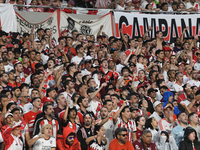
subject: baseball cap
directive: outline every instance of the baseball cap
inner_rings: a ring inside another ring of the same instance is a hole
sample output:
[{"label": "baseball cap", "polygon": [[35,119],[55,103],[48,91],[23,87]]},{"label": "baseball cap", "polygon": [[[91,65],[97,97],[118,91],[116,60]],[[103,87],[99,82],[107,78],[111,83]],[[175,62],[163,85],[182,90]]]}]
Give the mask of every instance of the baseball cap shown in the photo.
[{"label": "baseball cap", "polygon": [[94,87],[89,87],[87,91],[87,95],[89,93],[95,92],[96,91]]},{"label": "baseball cap", "polygon": [[157,107],[159,104],[163,104],[159,101],[155,101],[153,104],[153,108]]},{"label": "baseball cap", "polygon": [[157,92],[159,91],[156,89],[151,88],[148,90],[148,94],[149,94],[154,91]]},{"label": "baseball cap", "polygon": [[43,101],[43,103],[48,102],[53,102],[53,100],[49,97],[45,97]]},{"label": "baseball cap", "polygon": [[173,109],[170,105],[166,105],[164,108],[165,111],[167,108],[170,108],[172,111]]},{"label": "baseball cap", "polygon": [[12,116],[13,118],[13,114],[11,113],[6,113],[5,116],[5,120],[8,116]]},{"label": "baseball cap", "polygon": [[92,64],[91,68],[100,68],[100,66],[95,64],[96,63]]},{"label": "baseball cap", "polygon": [[137,86],[137,90],[139,90],[139,88],[144,88],[144,86],[145,85],[141,84]]},{"label": "baseball cap", "polygon": [[12,130],[17,129],[15,128],[20,127],[22,126],[18,123],[16,123],[12,128]]},{"label": "baseball cap", "polygon": [[17,60],[16,59],[13,63],[13,67],[14,66],[17,64],[21,63],[21,61]]}]

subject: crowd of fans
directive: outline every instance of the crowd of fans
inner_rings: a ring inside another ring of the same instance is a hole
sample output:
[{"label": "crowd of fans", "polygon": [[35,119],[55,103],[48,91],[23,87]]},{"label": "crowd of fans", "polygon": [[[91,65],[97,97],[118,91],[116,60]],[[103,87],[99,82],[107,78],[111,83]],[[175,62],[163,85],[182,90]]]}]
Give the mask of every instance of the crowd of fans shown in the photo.
[{"label": "crowd of fans", "polygon": [[[173,13],[173,11],[176,13],[187,14],[191,12],[198,12],[200,9],[200,5],[199,0],[183,0],[185,1],[176,0],[170,1],[172,0],[159,0],[155,1],[151,0],[102,0],[69,0],[65,1],[57,0],[25,0],[27,1],[19,0],[5,0],[7,1],[2,0],[1,3],[5,3],[23,5],[27,4],[28,5],[34,5],[34,7],[29,7],[15,6],[14,9],[20,11],[42,12],[54,12],[56,9],[56,7],[60,7],[65,6],[72,8],[78,7],[87,8],[108,9],[123,10],[127,10],[138,11],[136,12],[131,12],[134,13],[165,13]],[[35,6],[49,6],[49,8],[45,8],[37,7]],[[63,10],[69,13],[71,11],[67,8]]]},{"label": "crowd of fans", "polygon": [[157,30],[155,39],[150,39],[147,35],[151,28],[142,37],[130,39],[128,35],[123,33],[123,29],[120,30],[121,38],[117,38],[113,36],[108,37],[101,26],[96,37],[93,35],[81,35],[76,29],[71,32],[67,30],[62,31],[58,40],[52,38],[52,30],[39,28],[35,35],[33,27],[30,34],[26,33],[22,35],[16,32],[8,34],[1,29],[0,34],[0,136],[1,149],[10,150],[20,150],[24,149],[43,150],[119,150],[156,150],[200,150],[200,128],[199,124],[200,86],[199,76],[200,66],[200,51],[198,47],[199,40],[197,36],[186,38],[184,35],[187,29],[184,29],[181,37],[176,39],[175,43],[171,44],[164,41],[162,32]]}]

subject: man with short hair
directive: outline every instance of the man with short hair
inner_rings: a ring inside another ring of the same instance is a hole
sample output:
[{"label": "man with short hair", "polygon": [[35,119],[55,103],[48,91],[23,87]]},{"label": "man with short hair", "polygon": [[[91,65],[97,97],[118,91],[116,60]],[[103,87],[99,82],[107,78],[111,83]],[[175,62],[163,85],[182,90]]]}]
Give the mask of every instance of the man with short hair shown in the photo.
[{"label": "man with short hair", "polygon": [[82,45],[77,45],[75,49],[77,53],[77,55],[71,59],[71,63],[73,63],[73,62],[77,64],[78,66],[83,59],[84,57],[84,49]]},{"label": "man with short hair", "polygon": [[121,128],[117,128],[115,131],[115,136],[116,138],[111,141],[109,146],[109,150],[123,150],[121,149],[126,150],[134,150],[134,148],[131,142],[127,140],[127,129],[123,127],[119,127]]},{"label": "man with short hair", "polygon": [[146,150],[150,150],[148,149],[152,150],[156,150],[156,144],[152,142],[152,135],[151,131],[146,129],[146,130],[143,131],[141,139],[136,140],[133,144],[136,150],[144,150],[142,149]]},{"label": "man with short hair", "polygon": [[190,126],[196,130],[197,135],[199,142],[200,140],[200,132],[199,119],[197,113],[190,113],[188,116],[189,125],[187,126]]},{"label": "man with short hair", "polygon": [[74,92],[75,93],[74,85],[72,81],[70,80],[66,80],[68,81],[65,81],[63,86],[64,86],[65,91],[63,92],[62,93],[68,102],[69,100],[70,102],[70,107],[73,106],[72,96]]},{"label": "man with short hair", "polygon": [[17,105],[22,108],[23,112],[23,114],[24,114],[28,112],[33,109],[33,105],[29,102],[29,98],[28,93],[24,92],[23,91],[20,95],[20,103]]},{"label": "man with short hair", "polygon": [[[131,118],[131,114],[129,106],[126,105],[127,101],[124,101],[122,106],[121,107],[115,114],[113,118],[113,121],[115,125],[115,128],[122,127],[126,127],[128,130],[127,135],[127,139],[132,142],[133,142],[137,139],[136,136],[136,125],[134,120],[130,120]],[[120,118],[118,117],[120,114]]]},{"label": "man with short hair", "polygon": [[190,73],[192,73],[192,79],[187,82],[188,83],[192,86],[197,86],[199,89],[200,85],[200,81],[198,79],[199,72],[198,74],[197,70],[194,70]]},{"label": "man with short hair", "polygon": [[24,120],[25,120],[27,124],[29,129],[29,133],[31,138],[34,136],[32,136],[33,130],[33,126],[36,116],[41,113],[40,109],[41,105],[41,98],[37,97],[34,97],[31,102],[33,106],[33,109],[25,114],[24,116]]},{"label": "man with short hair", "polygon": [[182,88],[183,84],[183,73],[182,72],[178,72],[175,76],[176,80],[176,82],[173,87],[173,91],[174,91],[178,92],[183,91],[183,86]]},{"label": "man with short hair", "polygon": [[11,91],[12,95],[11,101],[18,103],[16,102],[18,102],[18,98],[19,98],[21,92],[19,87],[14,87],[14,89],[13,87]]},{"label": "man with short hair", "polygon": [[60,95],[56,95],[55,100],[57,104],[57,107],[55,108],[54,109],[55,114],[57,114],[64,110],[66,106],[66,99],[64,95],[62,94],[58,94]]},{"label": "man with short hair", "polygon": [[9,78],[7,73],[3,73],[2,76],[2,80],[1,84],[4,90],[8,90],[11,91],[12,87],[8,85],[9,81]]},{"label": "man with short hair", "polygon": [[173,128],[171,133],[174,138],[176,142],[176,143],[178,147],[180,142],[183,138],[184,136],[184,130],[187,126],[188,121],[188,117],[186,113],[184,112],[182,112],[178,114],[177,117],[177,118],[179,122],[178,126],[177,126]]},{"label": "man with short hair", "polygon": [[[58,119],[54,117],[54,110],[52,104],[45,104],[43,107],[43,115],[41,117],[35,120],[33,128],[33,136],[34,136],[40,133],[42,125],[44,124],[48,124],[52,125],[52,130],[51,134],[52,132],[51,136],[54,136],[56,139],[57,135],[57,132],[58,134],[60,129],[59,120],[56,120]],[[40,115],[39,113],[38,115]],[[35,117],[37,118],[37,116]]]}]

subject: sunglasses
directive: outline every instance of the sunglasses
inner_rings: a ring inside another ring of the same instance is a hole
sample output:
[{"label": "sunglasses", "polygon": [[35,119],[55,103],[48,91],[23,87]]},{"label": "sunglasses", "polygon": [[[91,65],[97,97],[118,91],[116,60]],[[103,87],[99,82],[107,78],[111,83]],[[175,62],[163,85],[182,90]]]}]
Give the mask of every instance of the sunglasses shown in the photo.
[{"label": "sunglasses", "polygon": [[105,46],[100,47],[103,48],[105,48]]},{"label": "sunglasses", "polygon": [[69,140],[71,140],[75,138],[76,137],[69,137]]},{"label": "sunglasses", "polygon": [[128,135],[126,134],[118,134],[124,137]]}]

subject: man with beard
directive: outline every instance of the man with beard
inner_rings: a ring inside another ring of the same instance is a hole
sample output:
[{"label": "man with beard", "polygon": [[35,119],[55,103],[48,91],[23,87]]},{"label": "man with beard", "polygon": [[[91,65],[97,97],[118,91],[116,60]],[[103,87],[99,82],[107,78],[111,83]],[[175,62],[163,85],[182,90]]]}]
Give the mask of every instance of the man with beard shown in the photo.
[{"label": "man with beard", "polygon": [[67,101],[70,101],[70,107],[74,106],[73,105],[73,102],[72,97],[73,93],[75,93],[74,85],[72,81],[71,80],[67,80],[66,82],[65,80],[63,87],[64,85],[65,92],[62,93],[65,97]]},{"label": "man with beard", "polygon": [[167,86],[172,90],[175,84],[175,76],[176,74],[175,70],[169,70],[167,73],[169,79],[166,83]]},{"label": "man with beard", "polygon": [[82,45],[77,45],[75,49],[77,53],[77,56],[76,56],[71,59],[71,63],[76,63],[78,66],[83,59],[84,57],[84,49]]},{"label": "man with beard", "polygon": [[75,138],[75,134],[74,130],[68,127],[64,129],[63,135],[59,135],[57,138],[57,143],[56,141],[57,149],[60,150],[76,150],[74,149],[78,150],[81,150],[80,144],[78,140],[76,139]]},{"label": "man with beard", "polygon": [[2,52],[2,59],[5,71],[5,72],[9,72],[13,69],[14,69],[12,64],[9,64],[8,61],[8,54],[5,50],[5,52]]},{"label": "man with beard", "polygon": [[58,106],[54,108],[55,113],[58,114],[64,110],[65,110],[66,106],[66,99],[63,94],[58,94],[58,96],[55,90],[56,95],[55,93],[55,100],[57,105]]},{"label": "man with beard", "polygon": [[[113,121],[115,125],[115,129],[120,127],[124,127],[128,129],[127,133],[127,137],[128,141],[134,142],[137,138],[136,137],[136,125],[134,120],[131,120],[131,114],[129,106],[126,105],[127,101],[124,101],[122,106],[121,107],[115,114],[113,118]],[[120,114],[120,118],[118,117]]]},{"label": "man with beard", "polygon": [[92,115],[88,113],[85,113],[83,116],[83,127],[79,129],[78,133],[77,131],[77,136],[79,143],[80,141],[81,146],[81,150],[87,150],[87,148],[90,142],[96,138],[97,138],[97,135],[94,135],[94,126],[92,124]]},{"label": "man with beard", "polygon": [[32,89],[36,89],[40,91],[41,92],[39,89],[40,85],[39,77],[39,73],[37,72],[35,73],[33,73],[30,78],[31,80],[31,84],[32,88],[29,89],[29,96],[31,93]]},{"label": "man with beard", "polygon": [[[15,76],[19,76],[21,79],[24,78],[23,66],[22,65],[21,61],[17,60],[16,59],[13,63],[14,68],[15,72]],[[25,79],[24,80],[25,82]]]},{"label": "man with beard", "polygon": [[76,71],[74,74],[73,78],[74,78],[75,83],[74,87],[77,92],[77,90],[79,85],[82,84],[82,75],[80,71]]},{"label": "man with beard", "polygon": [[12,97],[11,101],[18,103],[16,102],[18,102],[18,98],[19,98],[21,92],[19,87],[13,87],[11,91]]},{"label": "man with beard", "polygon": [[99,125],[103,125],[105,129],[105,136],[107,140],[107,143],[109,144],[107,144],[105,149],[108,149],[110,141],[113,139],[114,123],[113,124],[112,114],[114,113],[110,113],[109,115],[108,109],[106,107],[102,107],[100,111],[100,114],[101,118],[95,122],[99,123],[97,124]]},{"label": "man with beard", "polygon": [[89,59],[85,60],[85,68],[81,70],[82,76],[89,75],[91,75],[91,68],[92,64],[91,60],[87,60]]},{"label": "man with beard", "polygon": [[92,119],[96,116],[92,113],[94,112],[90,112],[85,109],[88,108],[88,101],[85,97],[81,96],[81,98],[80,96],[77,102],[78,106],[79,104],[80,109],[79,109],[77,114],[79,118],[81,124],[83,125],[83,116],[86,114],[90,114],[93,118]]},{"label": "man with beard", "polygon": [[13,49],[10,49],[6,52],[8,52],[8,56],[7,60],[8,58],[8,63],[10,63],[12,65],[15,59],[14,60],[14,56],[15,56],[13,51],[11,50]]},{"label": "man with beard", "polygon": [[186,82],[192,86],[197,86],[199,89],[200,85],[200,81],[198,79],[198,72],[195,70],[193,70],[192,73],[192,80],[188,80],[190,81]]},{"label": "man with beard", "polygon": [[175,54],[176,53],[182,50],[181,43],[181,39],[180,38],[176,38],[176,39],[174,50]]},{"label": "man with beard", "polygon": [[7,73],[3,73],[2,76],[2,80],[1,84],[4,90],[8,90],[11,91],[12,87],[8,85],[9,81],[9,78]]},{"label": "man with beard", "polygon": [[121,128],[117,128],[115,131],[115,136],[116,138],[111,141],[109,146],[109,150],[123,150],[121,149],[126,150],[134,150],[134,148],[131,142],[127,140],[127,129],[122,127]]},{"label": "man with beard", "polygon": [[176,82],[173,87],[173,91],[174,91],[178,92],[183,91],[183,86],[182,88],[183,84],[183,73],[182,72],[178,72],[178,74],[177,72],[175,76]]},{"label": "man with beard", "polygon": [[188,116],[189,125],[187,125],[195,129],[197,133],[198,141],[200,140],[200,132],[199,119],[197,113],[190,113]]},{"label": "man with beard", "polygon": [[[33,136],[34,136],[40,133],[41,132],[41,128],[43,124],[48,124],[52,125],[52,136],[56,137],[55,138],[57,137],[57,133],[59,133],[60,129],[59,121],[58,119],[54,117],[54,110],[52,105],[50,104],[45,104],[43,107],[43,114],[40,118],[36,119],[33,126]],[[40,115],[39,113],[38,115]],[[37,116],[35,117],[37,118]]]}]

